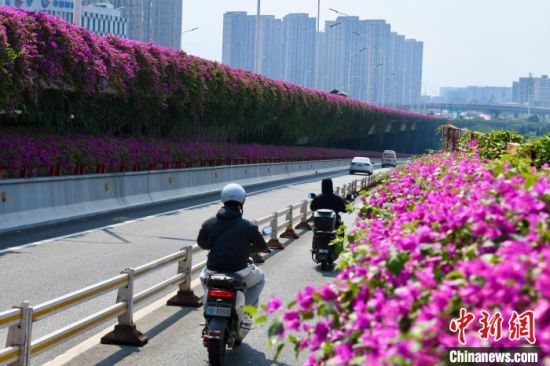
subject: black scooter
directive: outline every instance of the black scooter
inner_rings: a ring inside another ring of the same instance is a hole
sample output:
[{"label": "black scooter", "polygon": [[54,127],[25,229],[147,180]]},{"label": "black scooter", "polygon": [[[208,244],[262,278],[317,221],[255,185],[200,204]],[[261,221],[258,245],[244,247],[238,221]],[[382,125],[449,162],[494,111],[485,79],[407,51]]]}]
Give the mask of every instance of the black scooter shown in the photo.
[{"label": "black scooter", "polygon": [[[313,222],[313,236],[311,254],[314,262],[320,264],[322,270],[327,270],[331,268],[338,256],[333,245],[329,245],[337,236],[336,232],[341,222],[340,218],[334,210],[326,209],[320,209],[315,211],[312,218]],[[308,196],[309,199],[313,199],[317,196],[311,192]]]},{"label": "black scooter", "polygon": [[[329,244],[337,238],[337,229],[342,225],[342,221],[340,217],[335,211],[328,209],[318,209],[312,217],[313,225],[312,258],[315,263],[321,263],[321,270],[327,270],[331,268],[338,257],[335,246]],[[349,203],[352,202],[357,198],[358,194],[354,193],[346,196],[345,200]],[[313,199],[317,196],[312,193],[308,194],[308,199]]]},{"label": "black scooter", "polygon": [[243,308],[245,304],[245,291],[246,285],[237,275],[221,274],[211,274],[207,281],[207,285],[208,291],[206,303],[204,307],[204,316],[206,320],[206,326],[203,331],[203,344],[207,348],[210,365],[215,366],[221,366],[224,362],[226,347],[235,348],[239,346],[251,328],[252,324],[250,320],[246,318]]},{"label": "black scooter", "polygon": [[313,229],[312,258],[315,263],[321,263],[321,270],[327,270],[333,267],[334,262],[338,256],[333,245],[329,244],[336,239],[337,221],[338,215],[333,210],[325,209],[321,209],[316,211],[315,212],[313,218]]}]

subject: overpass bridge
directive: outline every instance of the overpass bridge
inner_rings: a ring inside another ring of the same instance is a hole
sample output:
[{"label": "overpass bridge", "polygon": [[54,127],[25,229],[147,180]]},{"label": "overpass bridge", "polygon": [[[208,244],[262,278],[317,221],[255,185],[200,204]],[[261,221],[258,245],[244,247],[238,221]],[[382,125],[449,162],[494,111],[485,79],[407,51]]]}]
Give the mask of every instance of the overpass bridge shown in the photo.
[{"label": "overpass bridge", "polygon": [[437,110],[441,111],[445,110],[454,112],[475,111],[488,113],[494,116],[497,116],[503,113],[518,115],[527,114],[546,115],[544,116],[550,115],[550,108],[546,107],[531,107],[514,105],[498,104],[486,104],[464,103],[421,103],[423,104],[407,105],[402,105],[398,108],[405,110],[416,110],[419,108],[423,111]]}]

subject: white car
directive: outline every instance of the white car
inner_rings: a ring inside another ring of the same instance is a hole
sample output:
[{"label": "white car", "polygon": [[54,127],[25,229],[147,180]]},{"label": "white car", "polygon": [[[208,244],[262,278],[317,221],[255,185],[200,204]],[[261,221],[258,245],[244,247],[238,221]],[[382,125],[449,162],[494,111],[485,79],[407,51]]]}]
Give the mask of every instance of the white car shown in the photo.
[{"label": "white car", "polygon": [[373,175],[373,165],[368,157],[354,157],[350,165],[349,172],[350,174],[361,173],[365,173],[369,175]]}]

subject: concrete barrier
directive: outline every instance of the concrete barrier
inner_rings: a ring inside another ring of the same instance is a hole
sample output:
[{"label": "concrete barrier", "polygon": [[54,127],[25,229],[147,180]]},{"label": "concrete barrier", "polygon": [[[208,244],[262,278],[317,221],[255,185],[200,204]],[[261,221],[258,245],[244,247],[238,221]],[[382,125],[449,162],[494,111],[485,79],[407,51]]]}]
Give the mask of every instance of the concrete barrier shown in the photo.
[{"label": "concrete barrier", "polygon": [[228,182],[238,182],[245,187],[342,170],[348,168],[349,160],[328,160],[322,161],[257,164],[168,170],[94,175],[0,180],[0,232],[22,229],[55,222],[136,207],[186,198],[218,191]]}]

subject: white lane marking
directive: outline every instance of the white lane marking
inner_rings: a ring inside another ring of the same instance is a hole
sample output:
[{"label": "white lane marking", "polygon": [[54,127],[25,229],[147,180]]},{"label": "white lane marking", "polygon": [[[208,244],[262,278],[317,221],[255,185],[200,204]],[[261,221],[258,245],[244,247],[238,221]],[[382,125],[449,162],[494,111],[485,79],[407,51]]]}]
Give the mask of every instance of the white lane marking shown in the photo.
[{"label": "white lane marking", "polygon": [[[92,348],[100,345],[101,338],[112,330],[116,322],[114,322],[104,329],[56,357],[52,360],[43,364],[43,366],[58,366],[66,364],[78,356],[88,351]],[[137,322],[160,308],[166,306],[166,302],[175,294],[171,293],[139,310],[134,315],[134,322]],[[191,288],[194,289],[200,285],[200,279],[197,278],[191,281]]]},{"label": "white lane marking", "polygon": [[[219,202],[219,200],[215,200],[204,203],[175,210],[160,213],[118,223],[87,230],[64,235],[39,241],[18,246],[10,247],[0,250],[0,254],[13,252],[31,247],[35,247],[56,241],[79,236],[106,229],[110,229],[158,217],[172,214],[206,206]],[[306,184],[318,180],[318,177],[308,180],[290,184],[288,183],[250,193],[250,195],[258,194],[294,185]],[[342,175],[336,174],[335,177]]]}]

